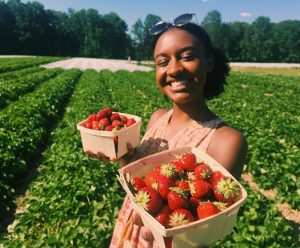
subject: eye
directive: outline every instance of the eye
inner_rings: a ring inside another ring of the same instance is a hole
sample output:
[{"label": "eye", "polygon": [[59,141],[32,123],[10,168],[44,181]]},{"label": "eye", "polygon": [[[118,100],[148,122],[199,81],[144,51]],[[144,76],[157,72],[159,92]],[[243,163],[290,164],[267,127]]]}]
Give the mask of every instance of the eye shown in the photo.
[{"label": "eye", "polygon": [[195,55],[193,53],[187,52],[189,53],[184,53],[181,55],[181,59],[184,61],[190,61],[194,59],[195,59]]},{"label": "eye", "polygon": [[161,67],[167,66],[168,64],[168,60],[166,59],[160,59],[156,61],[156,66]]}]

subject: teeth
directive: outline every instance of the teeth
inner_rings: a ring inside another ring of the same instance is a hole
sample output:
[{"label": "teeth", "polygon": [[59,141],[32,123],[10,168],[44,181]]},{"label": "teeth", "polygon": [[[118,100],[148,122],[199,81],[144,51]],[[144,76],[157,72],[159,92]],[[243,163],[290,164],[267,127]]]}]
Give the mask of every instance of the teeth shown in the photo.
[{"label": "teeth", "polygon": [[172,82],[171,84],[172,86],[176,86],[187,85],[188,83],[188,81],[186,80],[183,80],[181,81]]}]

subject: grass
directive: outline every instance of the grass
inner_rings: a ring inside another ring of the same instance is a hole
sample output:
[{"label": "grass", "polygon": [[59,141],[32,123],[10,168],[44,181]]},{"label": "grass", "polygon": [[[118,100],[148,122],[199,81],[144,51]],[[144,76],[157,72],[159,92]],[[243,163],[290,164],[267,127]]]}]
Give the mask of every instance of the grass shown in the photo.
[{"label": "grass", "polygon": [[267,68],[251,67],[233,66],[231,67],[231,71],[248,72],[259,74],[279,75],[286,76],[291,76],[300,77],[300,68]]}]

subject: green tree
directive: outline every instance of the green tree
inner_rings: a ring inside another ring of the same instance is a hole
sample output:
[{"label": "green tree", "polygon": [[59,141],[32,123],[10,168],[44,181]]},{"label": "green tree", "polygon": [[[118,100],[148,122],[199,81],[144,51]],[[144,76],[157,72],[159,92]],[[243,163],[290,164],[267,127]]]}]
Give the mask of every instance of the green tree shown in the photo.
[{"label": "green tree", "polygon": [[221,15],[219,11],[214,10],[209,12],[208,13],[204,19],[201,24],[204,29],[206,30],[210,37],[214,46],[218,48],[224,49],[223,48],[223,28]]}]

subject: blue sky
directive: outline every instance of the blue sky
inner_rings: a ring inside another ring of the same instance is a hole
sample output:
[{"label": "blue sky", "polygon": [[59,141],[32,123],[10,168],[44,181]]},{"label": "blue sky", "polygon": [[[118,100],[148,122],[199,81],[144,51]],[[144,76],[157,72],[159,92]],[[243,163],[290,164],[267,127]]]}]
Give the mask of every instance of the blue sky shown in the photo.
[{"label": "blue sky", "polygon": [[[183,13],[191,12],[195,13],[199,22],[201,22],[209,11],[218,10],[221,14],[223,22],[242,21],[252,23],[258,16],[266,16],[270,18],[272,22],[278,22],[289,19],[294,20],[300,20],[300,0],[72,0],[38,0],[38,2],[42,3],[46,9],[53,9],[63,11],[67,11],[68,8],[72,8],[76,10],[92,8],[96,9],[101,14],[106,14],[112,11],[117,13],[127,24],[130,31],[132,26],[139,18],[143,21],[148,14],[156,14],[165,20],[169,20]],[[27,2],[27,0],[22,0],[22,2]]]}]

